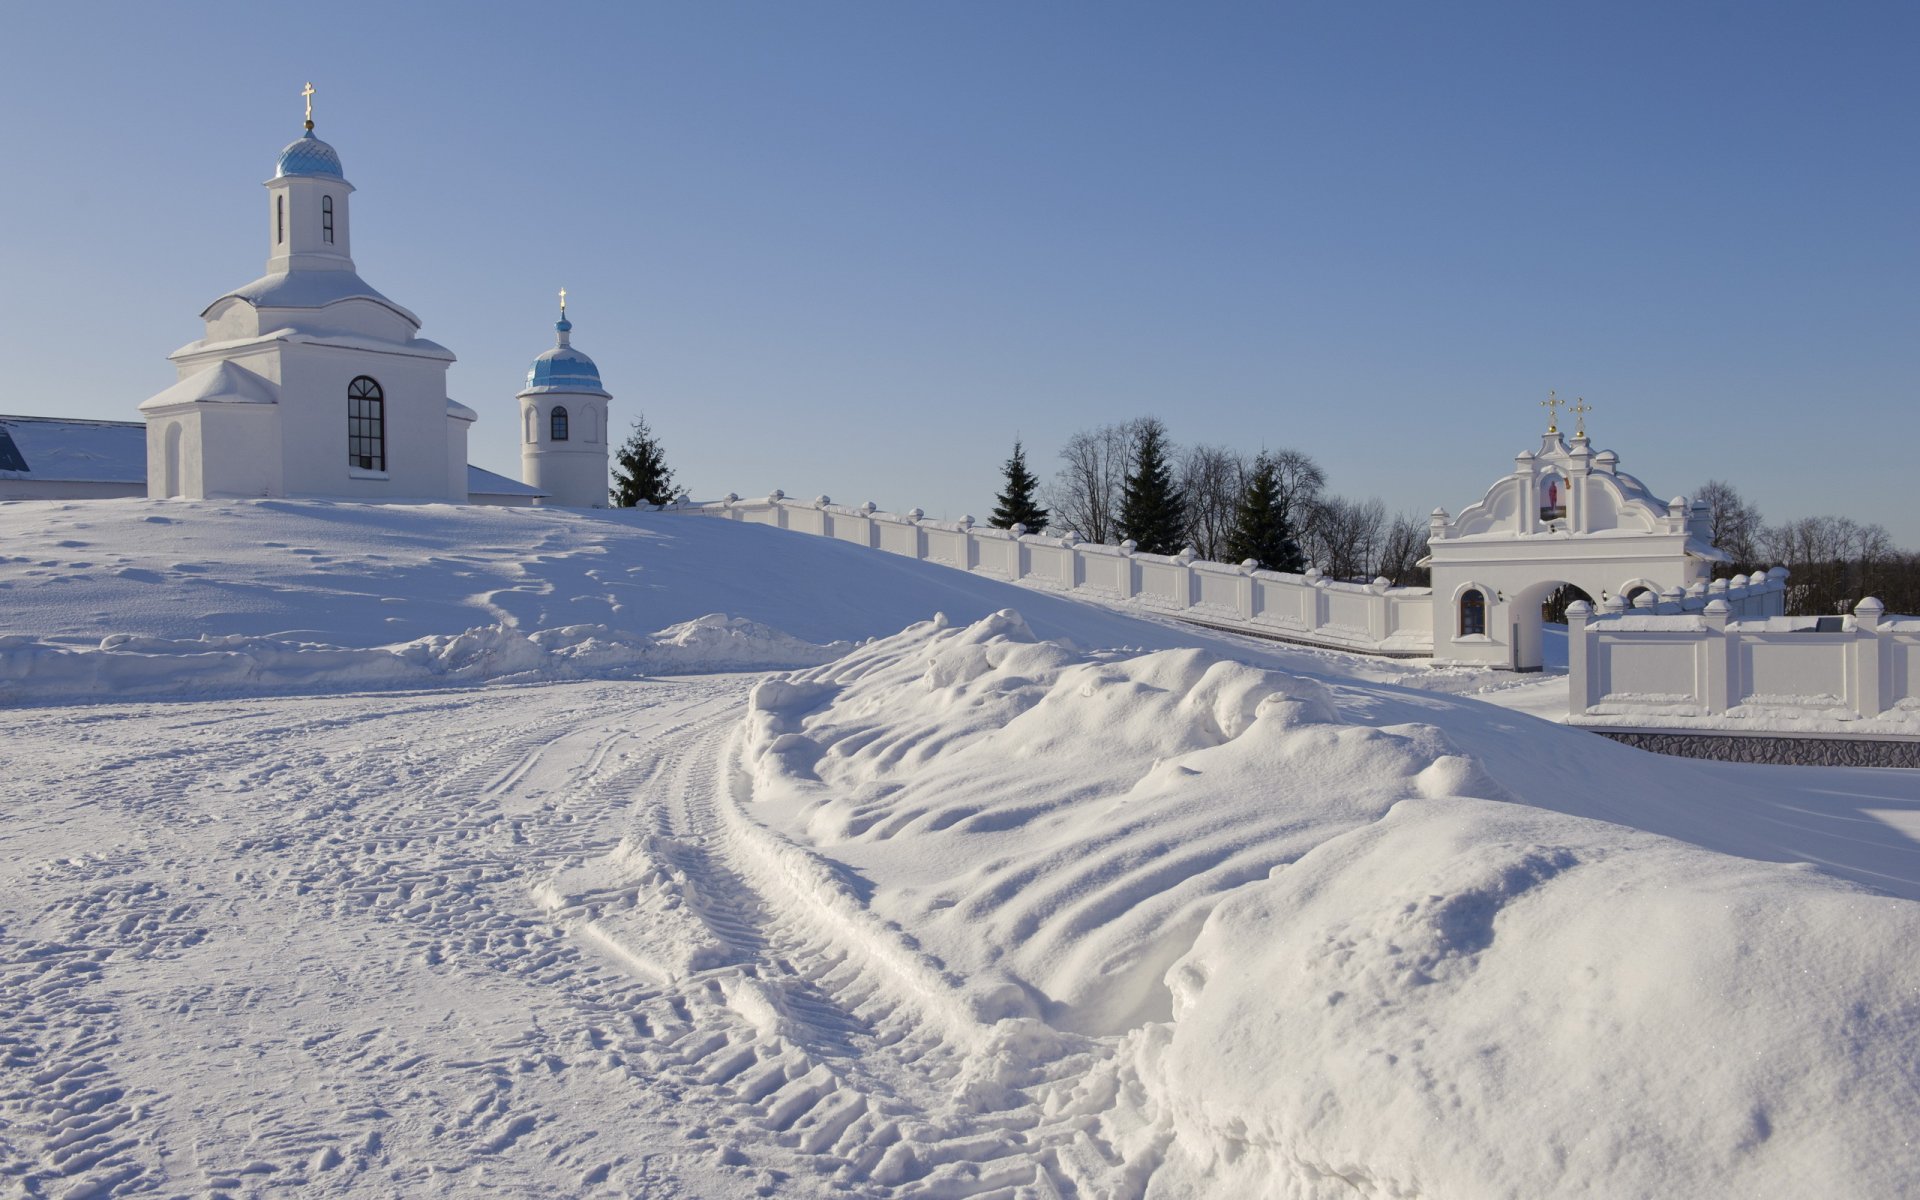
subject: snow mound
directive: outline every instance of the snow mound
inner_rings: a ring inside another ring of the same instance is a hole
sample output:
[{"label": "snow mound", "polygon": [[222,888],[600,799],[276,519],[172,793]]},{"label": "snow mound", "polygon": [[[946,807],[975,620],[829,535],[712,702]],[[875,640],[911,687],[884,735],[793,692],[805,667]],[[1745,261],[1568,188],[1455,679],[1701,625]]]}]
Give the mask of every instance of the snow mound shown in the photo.
[{"label": "snow mound", "polygon": [[1032,992],[1048,1021],[1076,1032],[1111,1033],[1171,1014],[1172,998],[1160,980],[1222,896],[1345,830],[1376,820],[1401,799],[1492,786],[1430,726],[1342,726],[1327,689],[1313,680],[1181,649],[1143,654],[1077,652],[1037,638],[1017,614],[1005,610],[963,628],[936,617],[814,670],[760,683],[753,694],[748,747],[760,817],[874,881],[873,910],[905,926],[965,976],[1001,971]]},{"label": "snow mound", "polygon": [[503,682],[533,682],[725,671],[776,670],[825,662],[849,649],[848,642],[817,646],[745,619],[713,614],[638,637],[601,625],[576,625],[527,633],[498,624],[387,646],[356,648],[277,638],[237,635],[184,639],[125,634],[109,635],[94,649],[75,649],[20,635],[0,637],[0,703],[47,703],[79,699],[363,690]]},{"label": "snow mound", "polygon": [[1209,1195],[1666,1195],[1898,1195],[1910,1181],[1920,1120],[1920,1066],[1912,1052],[1920,1017],[1920,909],[1797,869],[1735,859],[1599,822],[1475,799],[1403,802],[1381,820],[1342,835],[1223,904],[1171,975],[1176,1019],[1139,1035],[1140,1069],[1187,1174]]},{"label": "snow mound", "polygon": [[1019,1035],[980,1061],[1011,1078],[1019,1058],[1102,1041],[1116,1052],[1045,1099],[1047,1112],[1077,1114],[1155,1196],[1901,1195],[1920,1144],[1920,968],[1907,950],[1920,936],[1920,909],[1794,865],[1753,861],[1561,809],[1608,810],[1606,787],[1567,788],[1559,775],[1521,776],[1513,793],[1488,776],[1479,752],[1530,734],[1577,750],[1580,734],[1450,717],[1452,739],[1427,724],[1364,724],[1390,708],[1319,681],[1190,651],[1084,652],[1042,640],[1006,610],[962,627],[939,617],[753,690],[743,743],[751,819],[820,865],[813,883],[974,990],[998,981],[1026,993],[995,1027]]}]

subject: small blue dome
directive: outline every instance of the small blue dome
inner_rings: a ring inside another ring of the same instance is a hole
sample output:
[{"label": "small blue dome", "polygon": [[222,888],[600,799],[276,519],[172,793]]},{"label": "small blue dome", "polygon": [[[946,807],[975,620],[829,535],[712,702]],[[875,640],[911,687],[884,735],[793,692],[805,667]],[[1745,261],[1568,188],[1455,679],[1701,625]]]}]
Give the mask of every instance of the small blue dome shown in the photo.
[{"label": "small blue dome", "polygon": [[569,347],[551,349],[535,359],[528,373],[527,384],[529,388],[579,389],[602,390],[602,384],[596,365],[587,355]]},{"label": "small blue dome", "polygon": [[527,375],[527,389],[549,389],[557,391],[604,391],[598,370],[591,358],[570,345],[571,323],[563,317],[556,325],[558,344],[535,359]]},{"label": "small blue dome", "polygon": [[318,138],[309,128],[301,137],[288,145],[280,152],[275,173],[275,178],[291,176],[320,176],[344,178],[339,156],[331,145]]}]

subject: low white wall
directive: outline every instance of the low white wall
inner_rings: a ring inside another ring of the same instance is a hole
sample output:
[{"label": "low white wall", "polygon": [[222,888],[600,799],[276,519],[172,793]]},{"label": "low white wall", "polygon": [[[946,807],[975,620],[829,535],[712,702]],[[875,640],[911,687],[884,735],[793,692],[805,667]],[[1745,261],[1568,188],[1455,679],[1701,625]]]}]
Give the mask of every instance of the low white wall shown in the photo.
[{"label": "low white wall", "polygon": [[1428,588],[1391,588],[1383,579],[1369,585],[1334,582],[1311,570],[1300,576],[1186,558],[1139,553],[1124,548],[975,526],[970,522],[927,521],[917,510],[905,515],[834,505],[823,498],[803,503],[776,493],[761,501],[730,500],[677,507],[674,511],[762,524],[833,538],[1007,580],[1134,604],[1227,628],[1348,649],[1413,656],[1430,655],[1432,648],[1432,606]]},{"label": "low white wall", "polygon": [[[1842,727],[1851,722],[1871,722],[1877,727],[1913,726],[1920,732],[1920,618],[1886,616],[1878,599],[1862,600],[1851,616],[1829,619],[1839,628],[1816,633],[1818,618],[1770,616],[1735,619],[1733,600],[1716,597],[1697,612],[1632,610],[1594,613],[1583,603],[1569,609],[1570,716],[1576,723],[1676,727],[1699,725],[1721,728]],[[1771,602],[1756,596],[1755,606]]]}]

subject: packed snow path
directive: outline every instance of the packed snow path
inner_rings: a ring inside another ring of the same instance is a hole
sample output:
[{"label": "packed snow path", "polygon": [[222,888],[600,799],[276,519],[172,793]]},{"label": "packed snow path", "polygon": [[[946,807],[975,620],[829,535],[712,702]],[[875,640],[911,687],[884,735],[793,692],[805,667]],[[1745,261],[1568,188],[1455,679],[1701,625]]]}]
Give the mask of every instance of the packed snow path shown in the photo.
[{"label": "packed snow path", "polygon": [[750,676],[676,682],[556,685],[471,692],[39,709],[12,712],[12,761],[44,782],[10,796],[0,869],[0,988],[13,999],[0,1034],[0,1178],[27,1194],[520,1194],[1030,1196],[1106,1194],[1119,1168],[1058,1099],[1042,1114],[1049,1078],[1083,1078],[1100,1046],[1055,1040],[1024,1077],[981,1076],[980,1056],[863,950],[824,938],[725,813],[726,759]]}]

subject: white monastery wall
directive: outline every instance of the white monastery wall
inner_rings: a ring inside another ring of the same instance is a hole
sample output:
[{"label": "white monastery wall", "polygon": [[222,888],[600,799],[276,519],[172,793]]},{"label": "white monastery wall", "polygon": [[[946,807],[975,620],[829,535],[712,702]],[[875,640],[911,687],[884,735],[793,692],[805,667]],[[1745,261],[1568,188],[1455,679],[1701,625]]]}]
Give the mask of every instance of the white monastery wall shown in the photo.
[{"label": "white monastery wall", "polygon": [[776,493],[762,501],[730,500],[681,508],[676,511],[766,525],[846,541],[890,553],[1102,600],[1130,603],[1232,629],[1343,648],[1416,657],[1430,653],[1432,638],[1431,598],[1428,589],[1337,583],[1310,571],[1304,576],[1262,571],[1179,556],[1163,556],[1049,536],[927,520],[918,510],[902,515],[836,505],[824,498],[803,502]]},{"label": "white monastery wall", "polygon": [[1737,617],[1735,607],[1764,608],[1784,578],[1772,578],[1718,595],[1691,611],[1678,604],[1596,613],[1579,604],[1569,611],[1570,717],[1575,724],[1629,727],[1799,729],[1816,732],[1920,734],[1920,618],[1886,616],[1878,599],[1861,600],[1850,617]]}]

